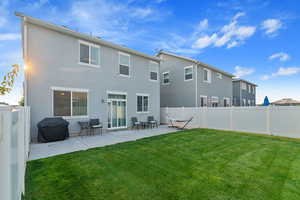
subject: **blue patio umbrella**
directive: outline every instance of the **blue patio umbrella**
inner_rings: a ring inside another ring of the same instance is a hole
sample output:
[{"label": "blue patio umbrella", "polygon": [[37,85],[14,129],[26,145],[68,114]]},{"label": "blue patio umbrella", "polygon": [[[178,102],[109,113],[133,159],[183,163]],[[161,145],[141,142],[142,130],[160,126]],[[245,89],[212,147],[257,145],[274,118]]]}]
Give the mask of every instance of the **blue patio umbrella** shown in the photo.
[{"label": "blue patio umbrella", "polygon": [[270,104],[269,100],[267,96],[265,96],[263,106],[269,106]]}]

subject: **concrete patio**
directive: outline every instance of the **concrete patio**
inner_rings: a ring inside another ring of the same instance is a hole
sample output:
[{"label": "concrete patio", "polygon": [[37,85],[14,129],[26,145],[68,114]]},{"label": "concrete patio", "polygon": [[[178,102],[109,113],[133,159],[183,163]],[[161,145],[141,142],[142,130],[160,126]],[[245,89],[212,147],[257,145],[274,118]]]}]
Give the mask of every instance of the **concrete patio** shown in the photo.
[{"label": "concrete patio", "polygon": [[101,135],[99,134],[91,136],[81,136],[71,137],[66,140],[62,141],[47,143],[32,143],[30,147],[30,151],[29,160],[32,160],[49,157],[62,154],[83,150],[86,150],[91,148],[100,147],[129,141],[133,141],[139,139],[164,134],[179,131],[173,128],[169,128],[166,126],[159,126],[159,128],[148,129],[134,130],[123,130],[104,133]]}]

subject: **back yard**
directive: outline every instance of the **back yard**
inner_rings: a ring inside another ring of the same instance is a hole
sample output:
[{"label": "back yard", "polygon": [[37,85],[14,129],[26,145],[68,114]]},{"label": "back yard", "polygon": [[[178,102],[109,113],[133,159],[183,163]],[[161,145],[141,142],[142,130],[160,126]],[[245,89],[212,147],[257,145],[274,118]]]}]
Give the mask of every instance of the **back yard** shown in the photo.
[{"label": "back yard", "polygon": [[237,200],[252,199],[257,200],[261,199],[266,200],[286,199],[287,200],[300,199],[300,140],[270,137],[250,134],[202,129],[196,129],[143,139],[136,141],[98,148],[28,162],[26,182],[26,200],[77,200],[81,199],[90,200],[97,199],[114,200],[129,199],[135,200],[146,199],[152,200],[183,199],[202,199],[221,200],[226,199]]}]

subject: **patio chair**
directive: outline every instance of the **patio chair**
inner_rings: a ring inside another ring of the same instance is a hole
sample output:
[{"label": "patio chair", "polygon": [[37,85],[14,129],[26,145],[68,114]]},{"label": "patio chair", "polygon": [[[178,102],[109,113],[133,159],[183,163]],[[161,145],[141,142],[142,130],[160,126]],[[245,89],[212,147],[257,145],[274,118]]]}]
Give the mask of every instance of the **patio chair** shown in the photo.
[{"label": "patio chair", "polygon": [[102,136],[102,129],[103,127],[99,119],[90,119],[89,124],[90,129],[94,136],[95,132],[95,129],[100,129],[100,133]]},{"label": "patio chair", "polygon": [[135,129],[139,129],[141,125],[141,122],[138,121],[137,117],[133,117],[131,118],[132,124],[132,129],[137,128]]},{"label": "patio chair", "polygon": [[87,131],[87,134],[90,134],[90,129],[89,122],[87,121],[78,121],[78,123],[80,127],[80,131],[79,135],[80,135],[85,131]]},{"label": "patio chair", "polygon": [[154,128],[156,126],[158,129],[158,123],[154,118],[153,116],[148,116],[148,123],[151,128]]}]

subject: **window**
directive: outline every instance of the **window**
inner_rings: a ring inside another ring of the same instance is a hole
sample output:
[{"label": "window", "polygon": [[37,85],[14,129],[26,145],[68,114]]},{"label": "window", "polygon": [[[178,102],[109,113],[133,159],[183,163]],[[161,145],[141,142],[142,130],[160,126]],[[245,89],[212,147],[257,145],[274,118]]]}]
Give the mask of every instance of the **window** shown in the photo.
[{"label": "window", "polygon": [[207,96],[200,96],[200,107],[207,107]]},{"label": "window", "polygon": [[170,83],[170,79],[169,72],[165,72],[162,74],[163,78],[163,84],[169,84]]},{"label": "window", "polygon": [[141,94],[137,94],[137,112],[148,112],[149,108],[149,95]]},{"label": "window", "polygon": [[85,64],[95,66],[99,66],[100,64],[100,47],[96,45],[91,44],[79,41],[80,47],[80,62],[81,64]]},{"label": "window", "polygon": [[209,83],[211,83],[211,71],[205,68],[204,69],[204,74],[203,81]]},{"label": "window", "polygon": [[194,79],[193,78],[193,66],[187,66],[189,67],[185,67],[184,70],[184,80],[186,81]]},{"label": "window", "polygon": [[150,76],[150,80],[155,81],[159,80],[158,79],[158,70],[159,66],[158,68],[158,63],[151,61],[150,60],[149,66]]},{"label": "window", "polygon": [[59,89],[57,90],[53,90],[53,112],[54,116],[87,116],[87,92],[75,91]]},{"label": "window", "polygon": [[243,99],[243,106],[246,106],[246,99]]},{"label": "window", "polygon": [[212,97],[211,103],[212,101],[212,107],[218,107],[219,102],[219,98],[217,97]]},{"label": "window", "polygon": [[119,74],[125,76],[129,76],[130,74],[130,55],[126,54],[120,52],[119,55]]},{"label": "window", "polygon": [[251,106],[251,100],[248,100],[248,105],[246,106]]},{"label": "window", "polygon": [[230,98],[224,98],[224,107],[230,107]]},{"label": "window", "polygon": [[252,93],[255,94],[255,86],[252,86]]},{"label": "window", "polygon": [[247,86],[248,92],[249,93],[251,93],[251,85],[248,84]]},{"label": "window", "polygon": [[241,86],[243,90],[247,90],[247,84],[243,82],[242,81]]},{"label": "window", "polygon": [[221,73],[217,73],[217,77],[218,79],[222,79],[222,74]]}]

